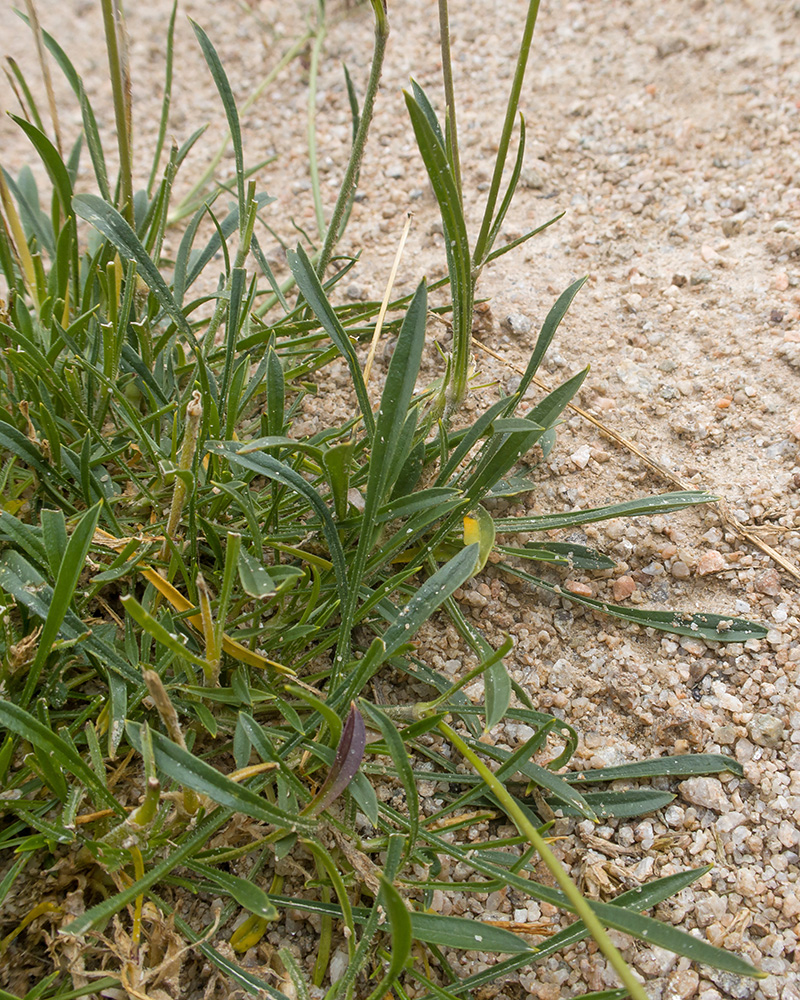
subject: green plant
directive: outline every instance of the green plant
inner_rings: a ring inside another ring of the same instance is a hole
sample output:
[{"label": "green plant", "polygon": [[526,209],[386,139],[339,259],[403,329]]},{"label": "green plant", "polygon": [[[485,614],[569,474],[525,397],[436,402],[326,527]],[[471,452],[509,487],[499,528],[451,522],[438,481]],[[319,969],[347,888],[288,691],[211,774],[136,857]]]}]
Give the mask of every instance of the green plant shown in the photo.
[{"label": "green plant", "polygon": [[448,0],[438,0],[443,78],[446,105],[444,130],[427,95],[415,81],[405,98],[416,140],[441,214],[447,258],[452,305],[453,349],[443,383],[438,409],[448,420],[464,398],[470,373],[472,330],[477,281],[485,265],[512,250],[557,221],[559,216],[499,248],[493,249],[511,204],[520,177],[525,151],[525,119],[520,113],[520,136],[518,149],[506,190],[497,208],[539,7],[539,0],[529,0],[513,79],[479,232],[471,249],[463,199],[461,163],[456,116],[456,98],[451,62]]},{"label": "green plant", "polygon": [[[132,195],[134,170],[124,154],[120,181],[111,185],[92,106],[69,59],[50,35],[40,36],[78,98],[98,193],[74,193],[81,143],[64,160],[31,98],[19,122],[52,180],[51,201],[44,208],[30,169],[2,174],[0,258],[9,293],[2,319],[0,585],[7,611],[0,623],[4,790],[0,850],[9,863],[0,884],[0,903],[45,866],[83,875],[85,912],[70,913],[56,894],[3,933],[0,952],[12,955],[26,934],[26,952],[45,968],[32,929],[43,919],[84,940],[83,962],[96,990],[119,986],[139,996],[162,972],[142,959],[145,939],[176,932],[244,990],[277,998],[308,995],[308,971],[290,949],[280,951],[286,986],[280,989],[214,945],[222,934],[236,953],[252,948],[288,908],[318,917],[320,929],[312,980],[326,983],[334,943],[348,954],[347,969],[326,996],[379,999],[413,981],[437,997],[456,997],[592,934],[615,963],[632,995],[642,994],[603,931],[606,926],[737,974],[759,974],[738,958],[641,914],[704,874],[705,869],[678,873],[605,903],[584,900],[546,848],[545,806],[587,818],[639,815],[668,804],[671,793],[650,789],[579,791],[592,784],[739,769],[727,757],[674,757],[588,774],[566,770],[578,742],[570,724],[538,711],[502,665],[511,640],[494,651],[460,612],[453,594],[495,555],[590,569],[611,565],[601,553],[570,543],[496,545],[495,533],[542,532],[608,517],[674,510],[713,498],[690,491],[542,518],[492,520],[482,503],[534,488],[513,469],[534,446],[550,449],[560,416],[586,376],[580,371],[520,418],[515,412],[581,283],[562,293],[545,322],[519,389],[460,430],[429,422],[436,389],[417,390],[428,309],[426,283],[391,311],[397,344],[374,410],[362,372],[357,343],[369,335],[378,305],[334,306],[320,266],[301,246],[288,257],[299,299],[291,305],[270,271],[256,235],[266,195],[258,194],[246,168],[236,103],[212,42],[193,27],[225,109],[236,161],[236,204],[225,216],[214,216],[214,194],[191,215],[173,262],[162,259],[173,182],[199,132],[171,152],[158,183]],[[579,919],[537,948],[504,927],[429,912],[436,889],[489,893],[504,884],[574,914]],[[349,367],[356,416],[308,437],[291,434],[302,402],[315,394],[327,363],[341,356]],[[739,619],[616,608],[570,595],[574,600],[650,627],[730,642],[763,635],[762,627]],[[414,635],[440,609],[447,610],[478,663],[455,683],[417,657]],[[509,955],[495,967],[462,980],[446,960],[450,948]],[[506,721],[528,725],[534,734],[513,753],[481,742],[482,732]],[[201,926],[182,916],[181,900],[196,891],[226,900],[218,916]],[[215,294],[191,299],[191,288],[220,252],[225,266]],[[390,672],[403,679],[395,704],[377,704],[371,681]],[[111,72],[124,78],[120,25],[106,19]],[[37,996],[80,996],[57,971],[42,977]],[[443,803],[430,813],[419,799],[418,781],[435,782]],[[485,703],[472,704],[461,689],[482,674]],[[460,839],[478,816],[491,825],[484,841]],[[550,866],[559,889],[536,880],[535,853]],[[505,561],[499,565],[538,587],[557,588]],[[470,881],[444,878],[450,864],[466,866]],[[118,127],[128,127],[123,88],[117,96]],[[194,247],[204,219],[213,221],[213,236]],[[508,818],[518,834],[496,832]]]}]

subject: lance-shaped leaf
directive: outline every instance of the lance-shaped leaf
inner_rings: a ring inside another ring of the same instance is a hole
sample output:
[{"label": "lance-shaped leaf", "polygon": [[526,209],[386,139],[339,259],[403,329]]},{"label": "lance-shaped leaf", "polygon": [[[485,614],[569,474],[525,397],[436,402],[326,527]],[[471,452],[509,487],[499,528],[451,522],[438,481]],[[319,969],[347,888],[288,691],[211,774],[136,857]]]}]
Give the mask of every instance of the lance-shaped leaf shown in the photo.
[{"label": "lance-shaped leaf", "polygon": [[697,504],[702,504],[719,501],[719,497],[704,491],[679,491],[662,495],[646,497],[598,508],[579,509],[555,514],[515,518],[498,518],[495,523],[498,532],[503,534],[536,531],[546,531],[620,517],[628,517],[651,514],[663,514]]},{"label": "lance-shaped leaf", "polygon": [[366,745],[366,730],[363,718],[355,704],[351,702],[351,708],[344,726],[331,770],[316,796],[303,812],[304,815],[316,815],[324,810],[343,792],[358,773],[363,758]]},{"label": "lance-shaped leaf", "polygon": [[125,260],[135,260],[139,274],[157,298],[161,306],[184,335],[193,339],[193,335],[189,324],[158,269],[128,223],[116,209],[94,194],[75,195],[72,201],[72,207],[77,214],[92,225],[113,244]]},{"label": "lance-shaped leaf", "polygon": [[616,617],[640,626],[713,641],[731,643],[764,638],[768,632],[765,627],[747,619],[703,612],[694,614],[677,611],[659,611],[630,608],[578,595],[570,591],[565,591],[506,563],[499,563],[501,567],[509,573],[551,593],[565,596],[571,601]]}]

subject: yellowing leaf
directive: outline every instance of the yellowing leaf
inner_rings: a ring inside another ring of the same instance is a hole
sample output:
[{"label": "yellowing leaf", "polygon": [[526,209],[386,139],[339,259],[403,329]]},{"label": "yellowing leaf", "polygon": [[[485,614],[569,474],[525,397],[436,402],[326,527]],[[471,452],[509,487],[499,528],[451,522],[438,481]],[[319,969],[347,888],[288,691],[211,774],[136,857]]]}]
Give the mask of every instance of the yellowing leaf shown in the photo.
[{"label": "yellowing leaf", "polygon": [[494,521],[490,515],[484,508],[479,506],[472,512],[464,517],[463,522],[465,545],[478,544],[478,556],[473,576],[481,572],[485,565],[493,548],[496,534]]},{"label": "yellowing leaf", "polygon": [[[295,671],[291,668],[262,656],[224,634],[222,642],[224,652],[236,660],[257,668],[288,676],[295,676]],[[139,567],[139,571],[180,614],[192,610],[193,604],[152,567]],[[119,552],[123,549],[132,538],[118,538],[96,527],[93,537],[93,542]],[[187,621],[200,631],[203,631],[201,614],[187,616]],[[160,536],[132,536],[144,544],[155,541],[164,541]]]}]

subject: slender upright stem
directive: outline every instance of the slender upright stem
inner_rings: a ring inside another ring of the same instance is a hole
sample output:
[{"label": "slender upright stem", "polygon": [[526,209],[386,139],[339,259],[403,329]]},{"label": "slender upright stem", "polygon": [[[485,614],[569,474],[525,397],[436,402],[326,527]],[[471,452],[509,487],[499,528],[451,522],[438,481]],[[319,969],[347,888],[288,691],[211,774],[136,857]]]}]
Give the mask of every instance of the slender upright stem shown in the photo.
[{"label": "slender upright stem", "polygon": [[539,0],[529,0],[529,5],[512,86],[507,105],[504,123],[480,231],[473,253],[473,267],[479,269],[484,262],[484,258],[491,248],[488,243],[503,172],[516,119],[518,106],[539,7]]},{"label": "slender upright stem", "polygon": [[127,76],[120,46],[121,23],[119,28],[113,0],[101,0],[110,75],[112,88],[120,163],[121,213],[130,225],[134,227],[131,134],[131,122]]},{"label": "slender upright stem", "polygon": [[440,44],[442,63],[442,74],[446,105],[447,127],[447,134],[449,149],[453,172],[460,200],[463,206],[462,181],[457,126],[454,83],[452,70],[448,0],[439,0]]},{"label": "slender upright stem", "polygon": [[648,1000],[646,993],[609,937],[602,923],[550,849],[542,836],[501,782],[483,762],[446,722],[442,721],[436,727],[472,765],[498,800],[521,834],[528,839],[539,855],[557,884],[593,937],[599,948],[616,972],[634,1000]]},{"label": "slender upright stem", "polygon": [[35,3],[31,0],[26,0],[26,8],[29,20],[34,36],[39,62],[46,91],[55,140],[56,147],[60,155],[63,156],[63,151],[59,120],[52,80],[44,48],[42,32]]},{"label": "slender upright stem", "polygon": [[322,281],[340,235],[340,231],[347,207],[355,189],[359,170],[361,165],[374,109],[374,105],[379,86],[389,29],[388,19],[382,0],[371,0],[375,14],[375,41],[371,69],[358,128],[353,142],[350,157],[316,268],[316,272]]},{"label": "slender upright stem", "polygon": [[307,138],[309,153],[309,167],[317,228],[320,238],[323,239],[326,233],[325,219],[320,184],[316,132],[316,106],[320,56],[324,45],[326,35],[325,12],[324,4],[318,2],[317,28],[311,53],[309,76],[307,119]]}]

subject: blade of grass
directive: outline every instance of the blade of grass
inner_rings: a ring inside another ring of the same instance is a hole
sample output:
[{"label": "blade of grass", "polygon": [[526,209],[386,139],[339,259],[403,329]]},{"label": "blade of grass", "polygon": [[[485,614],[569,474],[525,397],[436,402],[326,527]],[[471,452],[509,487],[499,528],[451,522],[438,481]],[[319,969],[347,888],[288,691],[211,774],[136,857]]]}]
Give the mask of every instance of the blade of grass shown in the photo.
[{"label": "blade of grass", "polygon": [[499,563],[503,570],[550,593],[565,597],[571,601],[642,627],[719,642],[745,642],[750,639],[763,639],[767,633],[766,627],[745,619],[713,613],[696,613],[634,609],[578,595],[542,580],[506,563]]},{"label": "blade of grass", "polygon": [[34,695],[42,669],[54,643],[73,598],[94,534],[102,505],[98,503],[84,514],[70,538],[60,564],[51,601],[39,640],[36,656],[30,666],[24,689],[20,699],[21,706],[26,708]]},{"label": "blade of grass", "polygon": [[116,813],[125,816],[125,810],[104,784],[68,743],[32,715],[13,703],[0,699],[0,721],[6,728],[54,757],[72,774],[88,788],[96,798]]}]

